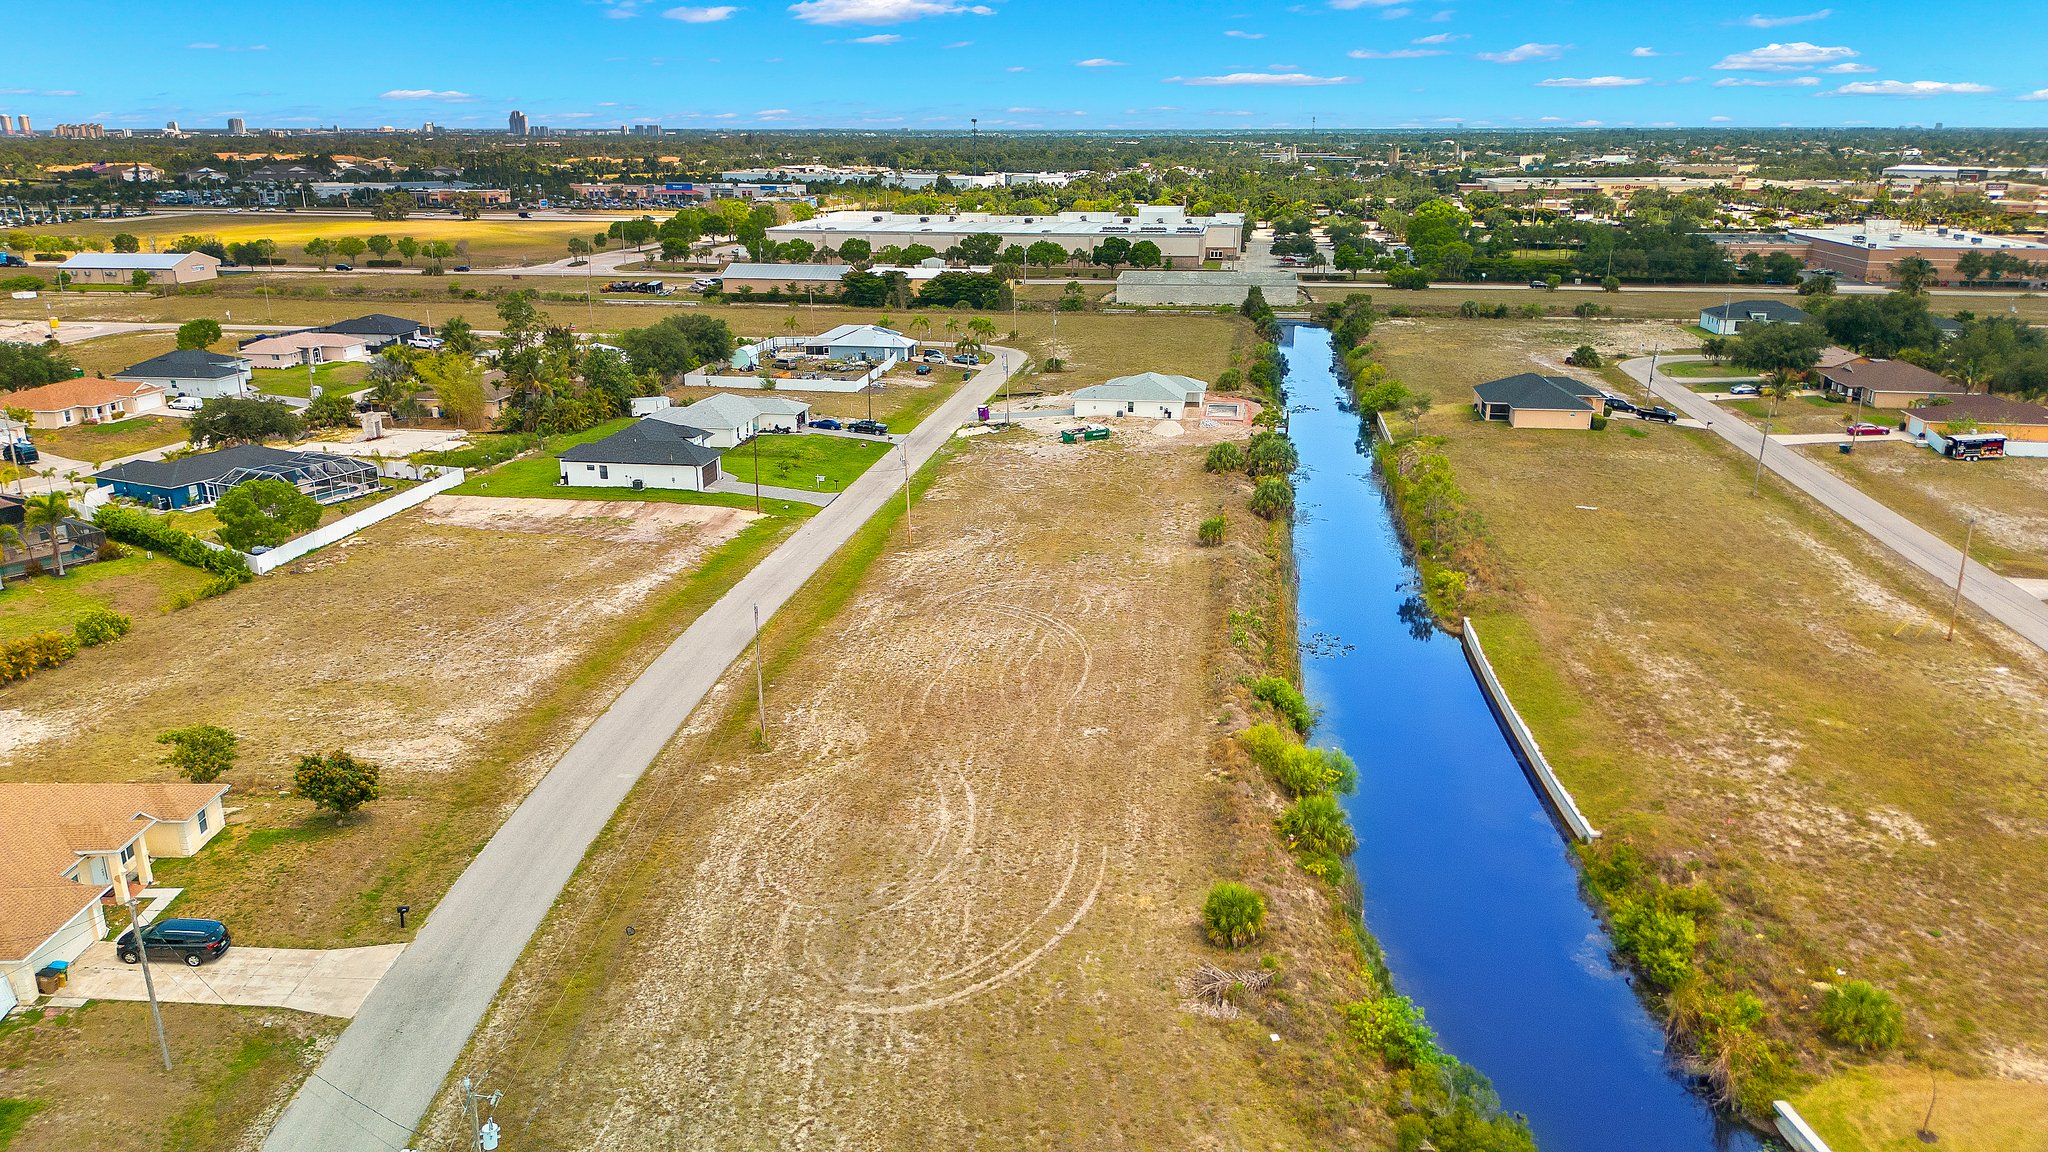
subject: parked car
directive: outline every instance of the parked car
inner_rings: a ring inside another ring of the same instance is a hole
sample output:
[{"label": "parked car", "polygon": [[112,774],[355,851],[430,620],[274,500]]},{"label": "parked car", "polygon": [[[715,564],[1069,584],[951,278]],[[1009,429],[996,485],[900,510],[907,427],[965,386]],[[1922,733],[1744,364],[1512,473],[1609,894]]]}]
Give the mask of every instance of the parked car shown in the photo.
[{"label": "parked car", "polygon": [[847,430],[863,435],[885,437],[889,435],[889,430],[886,424],[872,420],[859,420],[847,425]]},{"label": "parked car", "polygon": [[471,266],[466,264],[455,266],[452,270],[458,273],[466,273],[471,271]]},{"label": "parked car", "polygon": [[196,396],[180,395],[170,399],[168,403],[169,408],[176,411],[195,412],[200,411],[203,406],[203,398]]},{"label": "parked car", "polygon": [[1850,425],[1846,430],[1848,435],[1853,437],[1868,436],[1882,436],[1887,434],[1889,429],[1881,425],[1865,422]]},{"label": "parked car", "polygon": [[952,358],[952,362],[957,364],[976,365],[980,363],[978,356],[967,353],[957,353]]},{"label": "parked car", "polygon": [[809,427],[816,429],[833,430],[842,430],[844,426],[839,420],[829,417],[813,418],[809,422]]},{"label": "parked car", "polygon": [[354,265],[346,263],[337,263],[333,265],[333,270],[339,272],[349,272],[354,270]]},{"label": "parked car", "polygon": [[[162,958],[177,959],[195,968],[224,954],[231,945],[230,935],[224,924],[214,920],[176,918],[152,922],[141,927],[142,944],[152,959]],[[117,954],[123,963],[134,964],[140,962],[141,954],[136,941],[136,930],[130,929],[117,940]]]},{"label": "parked car", "polygon": [[518,217],[522,219],[531,219],[531,212],[523,210],[517,213]]},{"label": "parked car", "polygon": [[33,464],[39,462],[39,452],[35,445],[26,437],[0,446],[0,458],[11,464]]},{"label": "parked car", "polygon": [[1546,280],[1532,280],[1528,282],[1528,286],[1533,289],[1548,289],[1550,286]]},{"label": "parked car", "polygon": [[922,376],[929,375],[933,372],[933,366],[927,363],[918,365],[915,370],[915,374]]},{"label": "parked car", "polygon": [[1637,415],[1642,419],[1663,422],[1668,424],[1676,422],[1679,418],[1679,414],[1660,405],[1646,409],[1640,408],[1636,409]]},{"label": "parked car", "polygon": [[1754,384],[1740,383],[1729,386],[1728,393],[1735,396],[1756,396],[1760,394],[1760,388]]},{"label": "parked car", "polygon": [[929,361],[942,362],[947,358],[942,350],[935,349],[927,349],[924,353],[924,358]]},{"label": "parked car", "polygon": [[1635,413],[1640,411],[1637,406],[1625,398],[1617,395],[1607,394],[1604,398],[1605,405],[1610,412],[1622,412]]}]

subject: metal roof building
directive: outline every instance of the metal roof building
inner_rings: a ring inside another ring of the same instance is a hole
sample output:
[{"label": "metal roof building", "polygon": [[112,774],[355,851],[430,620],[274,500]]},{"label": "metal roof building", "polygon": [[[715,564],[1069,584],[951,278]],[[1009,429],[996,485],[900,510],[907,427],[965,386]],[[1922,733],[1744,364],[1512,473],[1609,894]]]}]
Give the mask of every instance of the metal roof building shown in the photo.
[{"label": "metal roof building", "polygon": [[769,238],[781,244],[802,238],[822,249],[836,250],[849,239],[865,240],[877,252],[886,247],[925,244],[942,253],[970,235],[994,234],[1006,245],[1025,246],[1048,239],[1084,256],[1103,240],[1115,236],[1135,243],[1148,239],[1160,248],[1163,259],[1173,267],[1198,268],[1204,261],[1236,259],[1242,248],[1245,219],[1239,212],[1190,217],[1180,206],[1147,205],[1130,217],[1111,212],[1064,212],[1039,216],[996,216],[981,212],[914,214],[856,210],[825,213],[806,221],[789,222],[768,229]]},{"label": "metal roof building", "polygon": [[1299,278],[1295,273],[1282,271],[1183,271],[1129,270],[1119,273],[1115,294],[1116,303],[1143,306],[1236,306],[1242,303],[1251,287],[1258,287],[1270,305],[1287,307],[1300,302]]}]

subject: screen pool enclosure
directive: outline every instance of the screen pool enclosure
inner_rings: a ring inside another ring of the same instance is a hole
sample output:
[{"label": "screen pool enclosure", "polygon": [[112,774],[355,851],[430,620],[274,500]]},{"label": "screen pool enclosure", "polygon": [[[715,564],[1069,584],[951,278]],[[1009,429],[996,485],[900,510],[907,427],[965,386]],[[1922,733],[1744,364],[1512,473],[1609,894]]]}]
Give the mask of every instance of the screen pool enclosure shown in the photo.
[{"label": "screen pool enclosure", "polygon": [[379,486],[379,473],[375,466],[360,459],[323,453],[307,452],[241,466],[203,484],[205,501],[215,502],[230,489],[247,481],[261,479],[280,479],[292,484],[320,504],[338,503],[376,491]]}]

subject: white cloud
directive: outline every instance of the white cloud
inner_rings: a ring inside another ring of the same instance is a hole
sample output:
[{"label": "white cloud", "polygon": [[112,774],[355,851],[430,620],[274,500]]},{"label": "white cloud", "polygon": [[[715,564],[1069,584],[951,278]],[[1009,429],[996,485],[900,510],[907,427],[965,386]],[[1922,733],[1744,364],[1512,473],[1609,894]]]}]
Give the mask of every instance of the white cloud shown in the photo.
[{"label": "white cloud", "polygon": [[867,36],[849,39],[843,43],[867,45],[888,45],[902,42],[904,37],[897,34],[875,34]]},{"label": "white cloud", "polygon": [[803,0],[790,6],[789,11],[801,22],[826,25],[865,24],[869,25],[901,23],[928,17],[968,14],[993,15],[994,9],[981,5],[961,3],[950,0]]},{"label": "white cloud", "polygon": [[1232,29],[1224,31],[1223,35],[1227,37],[1250,40],[1256,40],[1265,38],[1265,33],[1248,32],[1242,30]]},{"label": "white cloud", "polygon": [[1921,98],[1939,95],[1966,94],[1984,94],[1996,91],[1991,86],[1968,82],[1953,82],[1884,80],[1853,82],[1833,90],[1832,95],[1876,95]]},{"label": "white cloud", "polygon": [[1438,33],[1414,39],[1412,43],[1420,45],[1442,45],[1469,38],[1467,34]]},{"label": "white cloud", "polygon": [[1075,66],[1085,68],[1125,67],[1124,62],[1097,57],[1076,61]]},{"label": "white cloud", "polygon": [[789,115],[790,110],[779,108],[756,111],[755,116],[758,118],[776,118]]},{"label": "white cloud", "polygon": [[668,9],[661,14],[666,18],[692,24],[700,24],[721,22],[728,19],[740,10],[737,6],[720,6],[698,7],[683,6]]},{"label": "white cloud", "polygon": [[1737,23],[1751,28],[1766,29],[1795,25],[1824,19],[1832,15],[1832,9],[1824,8],[1811,13],[1780,16],[1768,16],[1760,14],[1753,14]]},{"label": "white cloud", "polygon": [[1650,58],[1659,56],[1660,54],[1657,50],[1651,47],[1635,47],[1631,53],[1631,57],[1642,58]]},{"label": "white cloud", "polygon": [[2021,101],[2048,101],[2048,88],[2044,88],[2016,97]]},{"label": "white cloud", "polygon": [[1008,73],[1020,73],[1029,72],[1028,68],[1021,66],[1012,66],[1005,69]]},{"label": "white cloud", "polygon": [[972,46],[974,42],[970,41],[958,41],[945,45],[945,49],[952,50],[962,49]]},{"label": "white cloud", "polygon": [[1731,54],[1713,66],[1719,70],[1754,71],[1799,71],[1812,70],[1846,61],[1857,56],[1857,52],[1845,46],[1820,46],[1805,42],[1773,43],[1751,51]]},{"label": "white cloud", "polygon": [[1566,48],[1562,45],[1531,42],[1502,52],[1480,53],[1476,55],[1478,59],[1496,63],[1509,64],[1540,60],[1551,60],[1560,57]]},{"label": "white cloud", "polygon": [[1192,86],[1276,86],[1299,87],[1341,85],[1357,82],[1355,78],[1343,76],[1321,77],[1298,72],[1240,72],[1216,76],[1170,77],[1164,82],[1185,84]]},{"label": "white cloud", "polygon": [[1354,10],[1362,8],[1384,8],[1398,6],[1406,0],[1329,0],[1329,7],[1340,10]]},{"label": "white cloud", "polygon": [[1809,87],[1818,86],[1820,82],[1817,78],[1809,76],[1771,80],[1754,78],[1723,78],[1715,81],[1714,86],[1721,88],[1747,87],[1768,88],[1795,87]]},{"label": "white cloud", "polygon": [[1710,117],[1710,122],[1719,123],[1727,123],[1732,122],[1733,118],[1725,115],[1717,115]]},{"label": "white cloud", "polygon": [[1638,86],[1648,83],[1647,78],[1637,78],[1608,75],[1583,78],[1562,77],[1546,79],[1538,82],[1535,86],[1550,88],[1613,88]]},{"label": "white cloud", "polygon": [[1873,66],[1865,64],[1849,62],[1834,65],[1820,70],[1824,73],[1833,74],[1851,74],[1870,73],[1879,70]]},{"label": "white cloud", "polygon": [[452,90],[439,91],[428,89],[398,89],[384,92],[378,98],[386,100],[431,100],[449,102],[464,102],[474,99],[469,93]]},{"label": "white cloud", "polygon": [[1406,48],[1391,50],[1377,50],[1355,49],[1347,53],[1351,58],[1372,60],[1411,59],[1433,57],[1445,55],[1445,51],[1437,49]]}]

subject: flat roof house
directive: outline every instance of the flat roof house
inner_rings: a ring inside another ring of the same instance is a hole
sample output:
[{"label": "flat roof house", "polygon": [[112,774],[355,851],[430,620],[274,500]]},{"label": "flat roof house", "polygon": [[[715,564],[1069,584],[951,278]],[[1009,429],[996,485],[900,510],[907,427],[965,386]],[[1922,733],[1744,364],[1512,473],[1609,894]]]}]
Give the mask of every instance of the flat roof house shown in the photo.
[{"label": "flat roof house", "polygon": [[317,330],[321,332],[364,337],[369,348],[374,352],[399,341],[413,342],[418,338],[429,334],[428,326],[421,322],[385,314],[372,314],[330,324]]},{"label": "flat roof house", "polygon": [[1103,384],[1081,389],[1074,393],[1076,418],[1136,416],[1158,419],[1178,419],[1184,415],[1186,406],[1202,404],[1206,394],[1207,383],[1190,377],[1153,372],[1146,372],[1112,379]]},{"label": "flat roof house", "polygon": [[1589,430],[1594,415],[1604,408],[1602,395],[1598,389],[1571,378],[1522,373],[1474,386],[1475,409],[1483,420],[1507,422],[1511,427]]},{"label": "flat roof house", "polygon": [[31,412],[30,426],[37,429],[54,429],[110,422],[158,410],[164,406],[165,390],[151,383],[81,377],[17,391],[6,395],[6,405],[11,408],[25,408]]},{"label": "flat roof house", "polygon": [[1947,424],[1958,423],[1978,433],[2000,434],[2007,438],[2004,455],[2012,456],[2048,457],[2048,406],[1984,394],[1970,394],[1957,397],[1944,404],[1912,407],[1906,411],[1905,432],[1918,439],[1922,439],[1935,451],[1947,454]]},{"label": "flat roof house", "polygon": [[720,478],[720,452],[705,442],[709,435],[700,429],[649,418],[641,420],[601,440],[572,447],[558,457],[561,482],[568,486],[705,491]]},{"label": "flat roof house", "polygon": [[1789,304],[1776,300],[1761,299],[1738,301],[1703,309],[1700,314],[1700,327],[1713,334],[1723,336],[1736,335],[1743,325],[1761,323],[1803,323],[1809,319],[1807,313]]},{"label": "flat roof house", "polygon": [[1844,364],[1818,369],[1824,392],[1873,407],[1895,409],[1916,406],[1920,401],[1939,396],[1955,398],[1967,395],[1966,387],[1906,361],[1880,360],[1859,357]]},{"label": "flat roof house", "polygon": [[115,380],[156,386],[173,396],[194,396],[204,398],[244,395],[251,391],[251,361],[241,356],[227,355],[204,350],[192,349],[169,352],[132,366],[114,375]]},{"label": "flat roof house", "polygon": [[370,337],[317,330],[282,334],[258,339],[241,346],[240,353],[259,368],[276,369],[344,362],[361,362],[371,359]]},{"label": "flat roof house", "polygon": [[131,284],[136,271],[145,273],[149,283],[160,285],[181,285],[217,279],[220,260],[205,252],[179,253],[139,253],[78,253],[59,266],[76,284]]},{"label": "flat roof house", "polygon": [[703,442],[712,449],[733,449],[768,428],[796,430],[809,421],[810,405],[806,402],[775,396],[744,397],[728,393],[718,393],[686,406],[658,409],[643,420],[681,426],[703,434]]},{"label": "flat roof house", "polygon": [[229,488],[251,479],[274,478],[288,481],[322,504],[340,502],[377,490],[380,485],[376,465],[360,459],[323,453],[285,450],[259,445],[240,445],[172,460],[133,460],[98,473],[94,478],[98,487],[111,488],[114,496],[134,500],[161,510],[216,502]]},{"label": "flat roof house", "polygon": [[134,784],[0,783],[0,889],[7,914],[0,918],[0,975],[18,1001],[35,998],[34,972],[54,961],[72,961],[110,932],[102,907],[102,898],[125,900],[130,892],[153,883],[152,858],[191,856],[218,834],[224,823],[222,801],[229,784],[146,783]]}]

